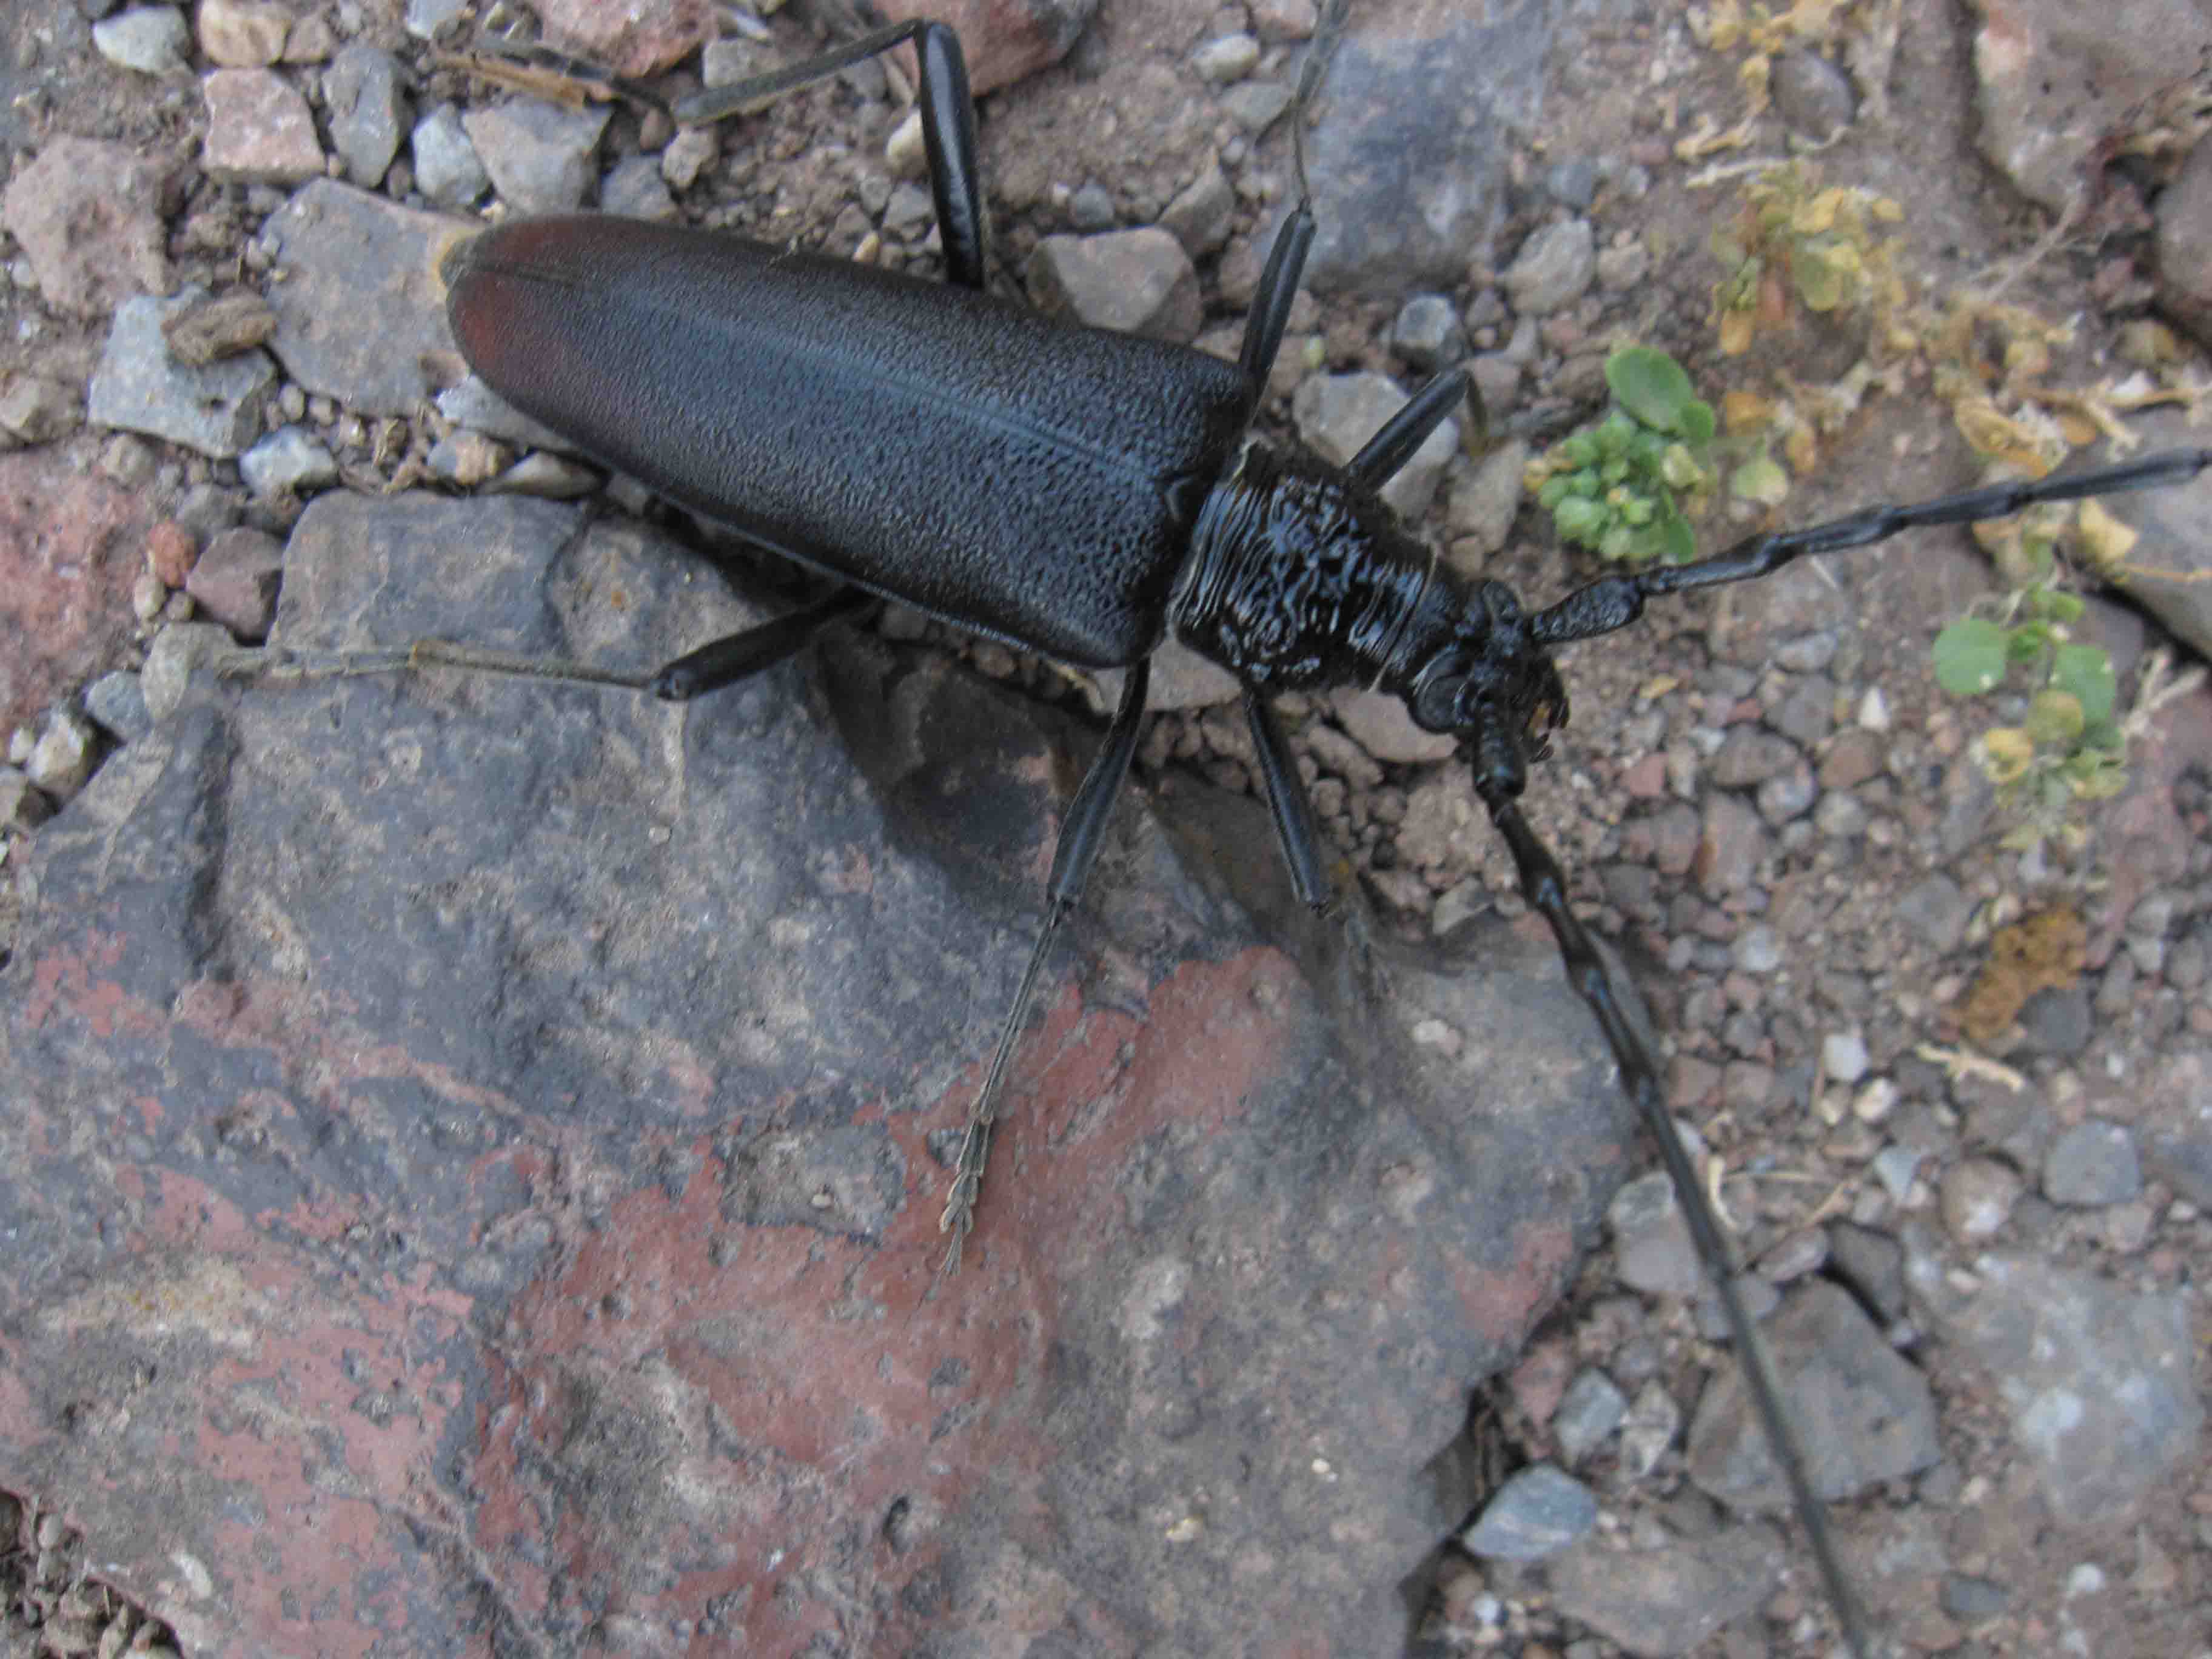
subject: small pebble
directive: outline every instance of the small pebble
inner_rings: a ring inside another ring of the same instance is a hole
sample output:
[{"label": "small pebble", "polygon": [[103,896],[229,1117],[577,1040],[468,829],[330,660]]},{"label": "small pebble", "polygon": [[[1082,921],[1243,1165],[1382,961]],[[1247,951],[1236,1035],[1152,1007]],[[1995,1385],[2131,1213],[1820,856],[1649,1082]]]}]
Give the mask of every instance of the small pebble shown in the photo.
[{"label": "small pebble", "polygon": [[2041,1180],[2044,1194],[2054,1202],[2074,1206],[2096,1206],[2123,1202],[2138,1197],[2143,1182],[2133,1135],[2124,1125],[2094,1120],[2069,1128],[2052,1146],[2045,1160]]},{"label": "small pebble", "polygon": [[1219,86],[1243,80],[1257,64],[1260,55],[1260,42],[1249,33],[1238,33],[1219,37],[1203,45],[1192,55],[1192,65],[1201,79]]},{"label": "small pebble", "polygon": [[1553,1417],[1552,1428],[1562,1461],[1571,1468],[1601,1445],[1619,1427],[1627,1413],[1627,1399],[1603,1370],[1593,1366],[1580,1370],[1569,1383]]},{"label": "small pebble", "polygon": [[1862,1122],[1871,1124],[1883,1121],[1894,1108],[1900,1097],[1900,1091],[1895,1082],[1887,1077],[1876,1077],[1868,1081],[1854,1097],[1852,1103],[1853,1115]]},{"label": "small pebble", "polygon": [[1461,1534],[1462,1546],[1477,1557],[1522,1562],[1539,1560],[1557,1553],[1590,1530],[1597,1518],[1597,1500],[1589,1488],[1550,1463],[1539,1463],[1512,1476],[1485,1507],[1475,1524]]},{"label": "small pebble", "polygon": [[1744,930],[1731,948],[1731,956],[1735,967],[1747,973],[1759,975],[1770,974],[1781,965],[1784,957],[1778,939],[1771,927],[1763,924],[1756,924]]},{"label": "small pebble", "polygon": [[1854,1085],[1864,1077],[1869,1068],[1869,1058],[1863,1037],[1855,1031],[1829,1033],[1823,1040],[1822,1051],[1823,1066],[1829,1077],[1845,1085]]},{"label": "small pebble", "polygon": [[1942,1181],[1940,1203],[1945,1225],[1955,1241],[1968,1244],[1982,1243],[2001,1232],[2024,1186],[2020,1176],[2007,1165],[1989,1158],[1969,1158],[1948,1171]]},{"label": "small pebble", "polygon": [[1876,1154],[1873,1161],[1875,1172],[1893,1202],[1902,1203],[1911,1189],[1922,1155],[1917,1149],[1892,1145]]}]

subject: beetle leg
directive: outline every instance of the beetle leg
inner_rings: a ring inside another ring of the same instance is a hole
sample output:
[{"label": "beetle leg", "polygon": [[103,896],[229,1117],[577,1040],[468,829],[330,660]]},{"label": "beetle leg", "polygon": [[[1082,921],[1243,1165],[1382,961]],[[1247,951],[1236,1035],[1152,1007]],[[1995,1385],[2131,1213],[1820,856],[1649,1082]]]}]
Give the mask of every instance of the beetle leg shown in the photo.
[{"label": "beetle leg", "polygon": [[[1382,426],[1347,464],[1346,472],[1370,488],[1378,489],[1401,468],[1434,429],[1443,422],[1473,390],[1472,378],[1456,366],[1436,375],[1419,393]],[[1478,420],[1482,413],[1478,393],[1474,399]]]},{"label": "beetle leg", "polygon": [[1304,162],[1304,131],[1309,108],[1344,31],[1349,0],[1325,0],[1303,64],[1291,113],[1298,202],[1276,234],[1253,299],[1238,361],[1249,390],[1248,422],[1259,407],[1287,325],[1287,319],[1316,229]]},{"label": "beetle leg", "polygon": [[917,49],[921,71],[918,97],[935,210],[950,282],[980,292],[986,287],[988,230],[980,175],[975,107],[959,39],[950,26],[923,24]]},{"label": "beetle leg", "polygon": [[1310,802],[1282,730],[1259,689],[1248,684],[1243,687],[1243,702],[1267,799],[1297,898],[1312,910],[1322,910],[1334,896],[1326,872]]},{"label": "beetle leg", "polygon": [[1302,200],[1285,222],[1272,246],[1252,302],[1241,348],[1239,367],[1246,382],[1249,404],[1246,418],[1259,406],[1279,351],[1308,253],[1316,234],[1316,221],[1309,204]]},{"label": "beetle leg", "polygon": [[664,701],[684,702],[743,680],[792,655],[824,626],[850,616],[877,602],[875,596],[856,587],[843,586],[811,605],[705,645],[665,665],[651,678],[647,689]]},{"label": "beetle leg", "polygon": [[951,1237],[939,1278],[957,1271],[965,1236],[971,1230],[1003,1079],[1059,927],[1077,900],[1103,844],[1103,832],[1130,765],[1142,720],[1149,682],[1150,658],[1141,658],[1129,668],[1119,707],[1105,740],[1076,793],[1060,831],[1048,884],[1046,908],[1040,933],[997,1044],[986,1079],[971,1109],[939,1227]]},{"label": "beetle leg", "polygon": [[921,76],[917,99],[949,280],[958,285],[979,290],[985,286],[988,228],[976,156],[978,146],[974,103],[961,46],[953,28],[940,23],[913,20],[866,33],[843,46],[776,71],[709,89],[673,106],[678,121],[699,125],[754,107],[910,40],[915,40]]}]

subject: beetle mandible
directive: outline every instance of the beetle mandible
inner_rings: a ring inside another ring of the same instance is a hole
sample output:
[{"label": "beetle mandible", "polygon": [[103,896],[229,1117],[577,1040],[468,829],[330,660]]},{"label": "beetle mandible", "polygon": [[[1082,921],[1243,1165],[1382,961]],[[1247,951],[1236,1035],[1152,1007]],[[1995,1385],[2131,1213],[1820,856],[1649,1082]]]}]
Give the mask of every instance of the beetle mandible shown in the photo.
[{"label": "beetle mandible", "polygon": [[[1152,654],[1170,634],[1237,676],[1273,817],[1299,899],[1319,910],[1332,896],[1319,834],[1269,693],[1354,684],[1399,696],[1421,728],[1458,737],[1482,799],[1659,1148],[1729,1317],[1757,1407],[1852,1650],[1867,1651],[1866,1624],[1834,1553],[1759,1332],[1735,1290],[1733,1255],[1666,1109],[1658,1071],[1595,945],[1568,904],[1564,874],[1516,804],[1569,706],[1553,649],[1628,626],[1652,598],[1766,576],[1804,555],[1859,548],[1913,528],[2007,516],[2030,505],[2173,483],[2212,464],[2212,450],[2185,451],[2064,477],[1987,488],[1748,540],[1697,563],[1605,578],[1532,612],[1503,584],[1459,577],[1396,521],[1377,492],[1468,392],[1461,370],[1440,374],[1341,468],[1251,437],[1316,225],[1302,157],[1304,122],[1347,6],[1326,5],[1291,106],[1299,198],[1273,241],[1235,363],[1187,348],[1054,322],[986,292],[988,247],[972,102],[957,38],[944,25],[916,21],[869,33],[838,52],[715,94],[727,108],[788,89],[905,41],[917,49],[922,126],[949,281],[943,284],[722,234],[584,215],[515,222],[469,239],[446,260],[450,325],[469,364],[510,403],[668,498],[844,584],[819,602],[635,678],[556,664],[532,668],[688,700],[745,678],[797,651],[816,630],[888,597],[973,631],[1085,667],[1129,669],[1106,739],[1066,811],[1037,940],[971,1113],[942,1218],[950,1271],[974,1222],[1000,1090],[1058,928],[1080,895],[1137,744]],[[513,672],[510,660],[426,641],[412,659]]]}]

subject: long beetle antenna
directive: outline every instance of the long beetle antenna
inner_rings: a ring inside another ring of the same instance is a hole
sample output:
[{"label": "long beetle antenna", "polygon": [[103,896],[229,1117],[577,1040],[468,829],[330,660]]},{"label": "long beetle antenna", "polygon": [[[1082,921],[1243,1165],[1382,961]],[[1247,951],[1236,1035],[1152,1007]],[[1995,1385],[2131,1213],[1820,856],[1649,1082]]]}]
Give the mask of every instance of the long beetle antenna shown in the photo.
[{"label": "long beetle antenna", "polygon": [[1318,20],[1304,59],[1293,100],[1292,142],[1294,167],[1301,206],[1310,207],[1312,198],[1306,167],[1304,135],[1311,106],[1344,34],[1348,19],[1349,0],[1332,0]]},{"label": "long beetle antenna", "polygon": [[1769,576],[1803,556],[1869,546],[1911,529],[2005,519],[2039,504],[2104,496],[2186,483],[2212,464],[2212,447],[2175,451],[2076,473],[1997,483],[1915,504],[1873,507],[1817,526],[1748,538],[1722,554],[1695,562],[1603,579],[1577,591],[1531,618],[1531,637],[1546,647],[1603,635],[1628,626],[1640,617],[1646,599]]},{"label": "long beetle antenna", "polygon": [[1492,726],[1478,738],[1474,783],[1513,859],[1523,896],[1550,927],[1571,986],[1594,1012],[1615,1059],[1624,1091],[1637,1109],[1657,1146],[1685,1215],[1700,1261],[1722,1300],[1742,1370],[1771,1453],[1782,1468],[1830,1601],[1854,1659],[1869,1659],[1868,1630],[1863,1608],[1833,1544],[1824,1504],[1813,1486],[1798,1434],[1785,1408],[1771,1352],[1740,1291],[1735,1259],[1665,1103],[1656,1063],[1631,1021],[1595,945],[1567,902],[1565,878],[1557,860],[1528,823],[1517,803],[1526,773],[1517,738],[1510,726]]}]

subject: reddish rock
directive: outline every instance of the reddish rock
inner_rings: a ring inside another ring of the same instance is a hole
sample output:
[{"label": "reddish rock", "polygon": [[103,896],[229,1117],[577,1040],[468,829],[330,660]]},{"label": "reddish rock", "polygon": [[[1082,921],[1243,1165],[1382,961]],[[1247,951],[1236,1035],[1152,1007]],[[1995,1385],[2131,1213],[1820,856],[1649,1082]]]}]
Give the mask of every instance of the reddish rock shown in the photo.
[{"label": "reddish rock", "polygon": [[85,317],[97,316],[141,294],[166,295],[172,282],[163,243],[162,201],[169,180],[166,168],[124,145],[64,136],[49,140],[33,161],[18,171],[0,201],[0,220],[23,246],[45,301],[58,310]]},{"label": "reddish rock", "polygon": [[185,589],[209,619],[221,623],[242,641],[259,641],[269,631],[282,576],[283,544],[264,532],[240,526],[214,537],[185,581]]},{"label": "reddish rock", "polygon": [[147,567],[166,586],[173,590],[185,586],[199,553],[197,540],[190,531],[173,519],[153,526],[145,540]]},{"label": "reddish rock", "polygon": [[1539,1425],[1548,1424],[1557,1410],[1576,1364],[1572,1348],[1566,1340],[1556,1337],[1534,1345],[1510,1376],[1515,1401],[1529,1421]]},{"label": "reddish rock", "polygon": [[1623,786],[1632,799],[1663,799],[1667,793],[1667,775],[1666,757],[1663,754],[1655,753],[1644,757],[1626,769],[1622,775]]},{"label": "reddish rock", "polygon": [[203,147],[203,161],[211,176],[227,182],[293,185],[323,174],[323,155],[313,115],[305,100],[283,77],[271,70],[234,69],[212,70],[201,82],[208,112],[208,133]]},{"label": "reddish rock", "polygon": [[[877,9],[889,23],[921,16],[951,25],[961,37],[973,92],[979,95],[1015,82],[1060,60],[1074,44],[1097,9],[1097,0],[881,0]],[[902,53],[912,73],[912,52]]]},{"label": "reddish rock", "polygon": [[130,598],[148,527],[143,497],[75,469],[59,451],[42,448],[0,457],[0,635],[10,642],[0,654],[0,732],[4,732],[102,670],[114,666],[134,625]]},{"label": "reddish rock", "polygon": [[1767,851],[1769,837],[1756,812],[1737,795],[1715,791],[1706,798],[1692,873],[1708,896],[1716,898],[1741,890],[1751,884]]},{"label": "reddish rock", "polygon": [[1853,726],[1836,735],[1821,751],[1817,778],[1821,787],[1827,790],[1849,790],[1878,775],[1885,767],[1889,740],[1883,733]]},{"label": "reddish rock", "polygon": [[621,6],[609,6],[601,0],[546,0],[536,9],[548,40],[591,64],[625,76],[643,78],[671,67],[714,38],[715,25],[707,0],[635,0]]}]

